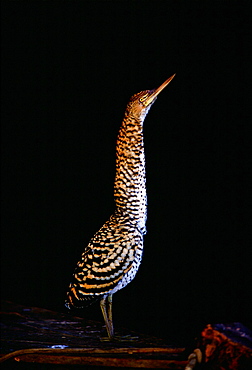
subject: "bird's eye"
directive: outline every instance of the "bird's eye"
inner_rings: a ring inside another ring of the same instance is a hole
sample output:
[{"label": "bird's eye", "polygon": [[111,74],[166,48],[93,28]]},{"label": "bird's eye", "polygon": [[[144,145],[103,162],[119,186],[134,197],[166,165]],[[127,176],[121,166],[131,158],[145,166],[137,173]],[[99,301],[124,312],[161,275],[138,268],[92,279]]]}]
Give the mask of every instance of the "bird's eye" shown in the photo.
[{"label": "bird's eye", "polygon": [[139,98],[140,102],[146,101],[144,100],[147,98],[148,94],[143,95],[140,99]]}]

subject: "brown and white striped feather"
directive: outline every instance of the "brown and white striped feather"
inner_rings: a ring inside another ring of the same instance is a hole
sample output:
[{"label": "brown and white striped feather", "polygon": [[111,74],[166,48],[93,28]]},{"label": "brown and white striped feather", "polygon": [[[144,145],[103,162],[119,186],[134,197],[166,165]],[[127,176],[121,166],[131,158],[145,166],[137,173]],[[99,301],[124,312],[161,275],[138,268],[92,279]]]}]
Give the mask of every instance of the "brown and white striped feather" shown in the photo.
[{"label": "brown and white striped feather", "polygon": [[69,306],[82,307],[93,301],[110,293],[114,293],[124,287],[134,278],[139,266],[141,262],[143,247],[143,236],[135,227],[128,222],[120,222],[112,215],[110,218],[94,236],[91,240],[83,254],[81,259],[76,268],[73,276],[73,280],[70,285],[67,300]]}]

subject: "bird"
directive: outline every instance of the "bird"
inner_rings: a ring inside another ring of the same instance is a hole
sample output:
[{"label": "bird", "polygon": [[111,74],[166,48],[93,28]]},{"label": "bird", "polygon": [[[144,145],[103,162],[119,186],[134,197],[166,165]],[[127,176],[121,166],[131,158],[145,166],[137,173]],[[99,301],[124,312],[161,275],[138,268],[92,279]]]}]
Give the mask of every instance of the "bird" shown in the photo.
[{"label": "bird", "polygon": [[139,268],[142,259],[143,249],[143,238],[146,233],[147,205],[145,160],[143,130],[143,125],[145,118],[158,95],[174,78],[175,73],[156,89],[142,91],[132,96],[128,102],[123,120],[119,130],[116,145],[116,168],[114,188],[115,211],[92,238],[86,247],[75,269],[67,294],[65,305],[69,309],[73,307],[82,308],[99,299],[109,341],[116,338],[114,331],[112,315],[112,295],[122,289],[133,280]]}]

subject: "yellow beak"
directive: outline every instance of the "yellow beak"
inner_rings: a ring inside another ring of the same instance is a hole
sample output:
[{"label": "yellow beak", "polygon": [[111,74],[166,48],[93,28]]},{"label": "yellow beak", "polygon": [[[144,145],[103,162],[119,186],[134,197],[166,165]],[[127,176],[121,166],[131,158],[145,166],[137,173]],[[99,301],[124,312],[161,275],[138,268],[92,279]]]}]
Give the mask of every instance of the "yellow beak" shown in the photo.
[{"label": "yellow beak", "polygon": [[153,93],[144,101],[146,102],[144,102],[147,107],[157,96],[171,81],[175,76],[175,74],[173,75],[164,82],[161,86],[156,89],[154,89]]}]

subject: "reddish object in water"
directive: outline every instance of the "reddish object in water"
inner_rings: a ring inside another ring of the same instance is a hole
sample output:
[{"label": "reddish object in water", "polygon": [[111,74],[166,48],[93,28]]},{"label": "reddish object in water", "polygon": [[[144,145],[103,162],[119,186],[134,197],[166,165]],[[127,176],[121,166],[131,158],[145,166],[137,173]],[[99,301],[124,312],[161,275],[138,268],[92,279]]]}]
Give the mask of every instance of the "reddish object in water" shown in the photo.
[{"label": "reddish object in water", "polygon": [[208,324],[201,334],[201,338],[199,348],[201,349],[204,363],[208,363],[209,369],[230,370],[243,370],[251,368],[252,370],[252,340],[250,331],[240,323],[233,323],[228,325],[220,324],[213,325]]}]

